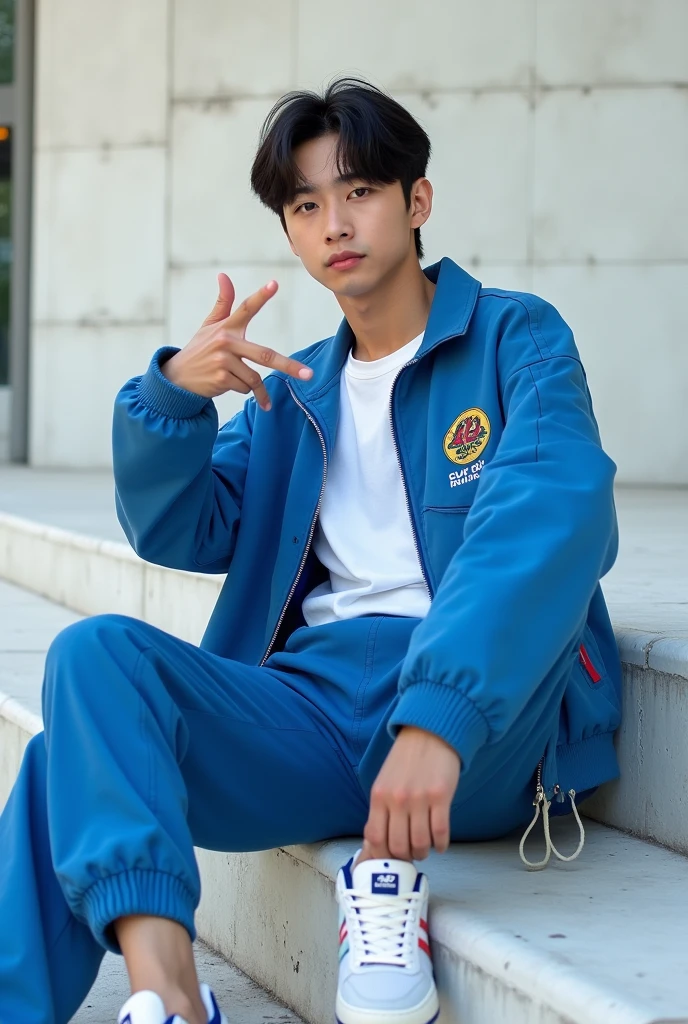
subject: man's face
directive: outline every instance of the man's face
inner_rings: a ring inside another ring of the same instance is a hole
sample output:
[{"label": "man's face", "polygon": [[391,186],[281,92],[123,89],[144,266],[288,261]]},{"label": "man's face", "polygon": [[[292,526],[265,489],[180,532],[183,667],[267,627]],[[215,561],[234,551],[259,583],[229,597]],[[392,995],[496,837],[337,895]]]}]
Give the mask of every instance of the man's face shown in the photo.
[{"label": "man's face", "polygon": [[[290,246],[311,276],[336,294],[350,297],[361,296],[371,291],[409,257],[411,251],[415,257],[414,228],[426,220],[430,212],[419,213],[412,189],[411,208],[407,210],[400,181],[385,185],[373,184],[357,178],[341,178],[335,162],[337,135],[326,135],[297,146],[294,156],[302,176],[308,184],[307,191],[300,193],[283,209]],[[343,252],[355,253],[357,257],[344,261],[332,260]],[[419,179],[426,184],[420,189],[431,198],[432,190],[427,179]]]}]

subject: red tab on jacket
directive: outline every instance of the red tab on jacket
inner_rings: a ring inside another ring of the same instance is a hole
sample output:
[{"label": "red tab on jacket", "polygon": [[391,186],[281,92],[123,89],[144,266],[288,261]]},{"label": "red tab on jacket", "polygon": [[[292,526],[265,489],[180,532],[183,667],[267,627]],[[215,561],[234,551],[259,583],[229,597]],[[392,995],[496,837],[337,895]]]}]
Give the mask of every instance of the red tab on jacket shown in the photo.
[{"label": "red tab on jacket", "polygon": [[580,659],[593,682],[596,683],[601,680],[601,676],[593,664],[585,647],[581,644],[579,649]]}]

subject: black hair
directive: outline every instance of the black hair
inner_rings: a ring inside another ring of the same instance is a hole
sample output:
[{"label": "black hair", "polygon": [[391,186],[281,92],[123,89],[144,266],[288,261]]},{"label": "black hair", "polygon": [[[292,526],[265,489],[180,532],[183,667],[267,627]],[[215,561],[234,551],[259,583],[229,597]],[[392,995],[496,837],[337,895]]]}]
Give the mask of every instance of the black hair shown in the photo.
[{"label": "black hair", "polygon": [[[361,78],[343,77],[330,83],[322,95],[311,91],[293,91],[282,96],[272,108],[261,129],[258,148],[251,171],[251,186],[263,204],[279,215],[282,225],[286,229],[283,207],[293,200],[303,182],[292,153],[298,145],[330,133],[338,135],[336,162],[339,173],[353,176],[372,183],[387,184],[400,181],[408,210],[412,183],[425,176],[431,148],[427,133],[409,112],[389,95]],[[414,229],[416,250],[419,260],[424,255],[419,228]]]}]

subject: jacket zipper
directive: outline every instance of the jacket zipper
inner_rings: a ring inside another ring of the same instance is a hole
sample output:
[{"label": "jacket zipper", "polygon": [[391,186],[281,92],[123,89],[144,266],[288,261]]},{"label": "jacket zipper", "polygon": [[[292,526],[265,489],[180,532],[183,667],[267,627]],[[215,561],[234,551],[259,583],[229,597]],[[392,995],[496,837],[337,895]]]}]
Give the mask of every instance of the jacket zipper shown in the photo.
[{"label": "jacket zipper", "polygon": [[318,435],[321,444],[323,457],[323,476],[317,505],[312,520],[303,555],[298,570],[283,606],[269,644],[259,665],[264,665],[270,654],[283,621],[289,604],[301,577],[310,548],[322,503],[327,474],[328,464],[327,451],[323,434],[318,423],[296,396],[288,381],[287,386],[296,404],[300,407],[314,427]]},{"label": "jacket zipper", "polygon": [[580,660],[586,669],[593,683],[599,682],[602,678],[592,662],[585,647],[581,643],[579,650],[579,654]]},{"label": "jacket zipper", "polygon": [[[544,758],[544,754],[537,767],[536,776],[536,790],[535,797],[533,801],[534,806],[544,803],[546,799],[546,795],[542,781]],[[555,784],[553,788],[552,799],[560,803],[564,801],[565,798],[559,784]]]},{"label": "jacket zipper", "polygon": [[412,530],[413,539],[424,583],[431,599],[432,593],[422,555],[405,478],[395,429],[393,407],[394,391],[398,380],[404,370],[419,361],[418,356],[402,366],[393,381],[390,393],[389,413],[392,439],[401,477],[407,510]]},{"label": "jacket zipper", "polygon": [[536,794],[533,802],[534,806],[543,803],[545,798],[544,789],[542,785],[542,776],[544,759],[544,755],[537,766],[536,785]]}]

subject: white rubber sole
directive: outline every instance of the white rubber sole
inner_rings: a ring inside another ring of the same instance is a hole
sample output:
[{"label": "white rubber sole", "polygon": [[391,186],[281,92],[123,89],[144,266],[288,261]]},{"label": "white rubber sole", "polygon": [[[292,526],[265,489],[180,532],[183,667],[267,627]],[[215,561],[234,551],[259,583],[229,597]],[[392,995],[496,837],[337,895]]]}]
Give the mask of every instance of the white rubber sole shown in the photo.
[{"label": "white rubber sole", "polygon": [[439,1014],[439,1002],[436,988],[434,984],[425,999],[414,1007],[399,1011],[385,1010],[381,1009],[367,1010],[347,1004],[337,992],[335,1010],[337,1024],[433,1024]]}]

